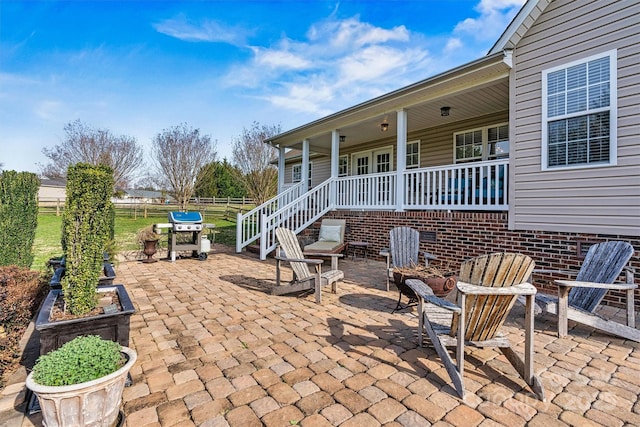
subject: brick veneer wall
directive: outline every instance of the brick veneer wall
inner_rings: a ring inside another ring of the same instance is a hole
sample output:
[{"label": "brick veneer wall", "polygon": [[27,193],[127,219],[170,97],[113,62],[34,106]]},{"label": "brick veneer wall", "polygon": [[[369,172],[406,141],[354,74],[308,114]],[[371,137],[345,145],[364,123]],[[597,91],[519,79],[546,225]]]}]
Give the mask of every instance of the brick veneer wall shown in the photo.
[{"label": "brick veneer wall", "polygon": [[[536,263],[537,268],[557,270],[578,270],[583,260],[578,255],[579,242],[601,242],[611,240],[622,240],[630,242],[636,250],[630,264],[637,272],[635,279],[636,283],[640,283],[640,238],[629,236],[513,230],[508,230],[508,214],[504,212],[454,212],[432,211],[391,212],[381,211],[333,211],[325,217],[346,219],[347,225],[346,241],[365,241],[369,243],[369,256],[377,256],[381,248],[388,247],[389,230],[398,226],[407,226],[423,231],[436,233],[436,241],[421,241],[421,250],[427,251],[437,256],[439,261],[445,263],[453,270],[457,270],[462,260],[489,253],[506,251],[523,253],[532,257]],[[534,274],[534,285],[545,292],[557,292],[550,275]],[[610,291],[605,298],[604,303],[622,308],[625,303],[622,294]],[[302,238],[317,239],[321,220],[302,233]],[[640,310],[640,292],[636,291],[636,307]]]}]

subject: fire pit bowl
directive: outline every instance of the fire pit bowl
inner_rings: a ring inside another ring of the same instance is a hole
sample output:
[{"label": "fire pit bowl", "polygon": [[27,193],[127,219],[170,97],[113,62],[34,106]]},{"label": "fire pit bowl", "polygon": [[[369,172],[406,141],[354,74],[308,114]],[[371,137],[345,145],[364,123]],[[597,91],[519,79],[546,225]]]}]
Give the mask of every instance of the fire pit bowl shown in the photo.
[{"label": "fire pit bowl", "polygon": [[415,294],[412,289],[405,284],[406,279],[417,279],[422,281],[431,288],[436,296],[444,298],[455,288],[456,280],[457,282],[456,276],[453,275],[441,277],[437,276],[433,276],[429,277],[424,275],[399,272],[394,271],[393,274],[394,280],[401,294],[406,296],[409,298],[416,298]]}]

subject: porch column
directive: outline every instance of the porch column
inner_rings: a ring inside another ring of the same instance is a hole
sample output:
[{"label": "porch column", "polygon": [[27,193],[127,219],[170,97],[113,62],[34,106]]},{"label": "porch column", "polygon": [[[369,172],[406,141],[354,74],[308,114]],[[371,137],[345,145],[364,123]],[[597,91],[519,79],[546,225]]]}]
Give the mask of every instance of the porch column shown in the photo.
[{"label": "porch column", "polygon": [[309,183],[309,140],[305,138],[302,142],[302,158],[301,173],[302,177],[301,177],[303,184],[302,188],[302,192],[304,193],[308,192],[309,188],[308,181]]},{"label": "porch column", "polygon": [[337,182],[336,184],[335,180],[338,176],[339,172],[339,139],[340,133],[338,129],[332,130],[331,149],[331,175],[330,177],[333,181],[330,186],[330,206],[335,207],[337,201],[336,196],[337,192],[336,188]]},{"label": "porch column", "polygon": [[406,169],[406,156],[407,134],[407,110],[402,109],[397,111],[397,129],[396,172],[396,211],[403,211],[404,199],[404,173]]},{"label": "porch column", "polygon": [[281,143],[279,146],[278,169],[278,195],[282,192],[285,185],[285,148]]}]

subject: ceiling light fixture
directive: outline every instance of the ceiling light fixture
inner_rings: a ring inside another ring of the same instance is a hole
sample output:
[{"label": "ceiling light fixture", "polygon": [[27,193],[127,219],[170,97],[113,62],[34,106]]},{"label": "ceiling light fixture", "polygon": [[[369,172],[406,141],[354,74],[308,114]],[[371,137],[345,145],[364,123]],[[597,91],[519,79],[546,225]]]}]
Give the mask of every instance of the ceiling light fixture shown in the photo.
[{"label": "ceiling light fixture", "polygon": [[344,135],[340,135],[339,138],[339,142],[343,143],[344,142],[346,141],[346,136]]},{"label": "ceiling light fixture", "polygon": [[380,128],[382,132],[384,132],[388,131],[389,125],[386,118],[385,118],[381,124],[380,123]]},{"label": "ceiling light fixture", "polygon": [[444,117],[449,116],[451,107],[445,106],[444,106],[440,108],[440,112],[442,117]]}]

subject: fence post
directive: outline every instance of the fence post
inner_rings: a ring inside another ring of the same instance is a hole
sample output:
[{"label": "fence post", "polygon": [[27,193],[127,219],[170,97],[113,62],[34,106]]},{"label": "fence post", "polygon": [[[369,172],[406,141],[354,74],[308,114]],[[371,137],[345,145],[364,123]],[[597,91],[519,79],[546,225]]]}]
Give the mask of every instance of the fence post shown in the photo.
[{"label": "fence post", "polygon": [[60,198],[58,198],[56,204],[56,216],[60,216]]},{"label": "fence post", "polygon": [[242,249],[242,230],[243,226],[242,221],[242,214],[238,212],[237,216],[236,229],[236,251],[237,253],[241,253]]},{"label": "fence post", "polygon": [[147,216],[147,203],[149,202],[145,203],[144,208],[144,217],[146,220]]}]

